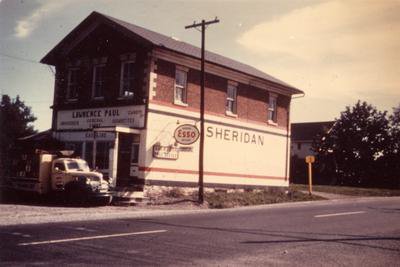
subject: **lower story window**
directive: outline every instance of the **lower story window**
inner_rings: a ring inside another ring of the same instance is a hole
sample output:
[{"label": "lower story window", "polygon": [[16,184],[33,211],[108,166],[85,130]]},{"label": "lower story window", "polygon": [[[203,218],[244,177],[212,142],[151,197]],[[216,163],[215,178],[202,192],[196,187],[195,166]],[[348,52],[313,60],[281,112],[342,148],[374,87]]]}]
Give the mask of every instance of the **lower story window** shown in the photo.
[{"label": "lower story window", "polygon": [[75,155],[82,158],[87,161],[88,164],[91,169],[108,170],[109,168],[109,156],[110,158],[109,152],[112,147],[114,142],[108,141],[96,141],[95,143],[92,141],[88,141],[84,142],[65,142],[65,150],[73,150]]},{"label": "lower story window", "polygon": [[93,142],[86,142],[85,153],[84,158],[87,162],[90,168],[93,169]]},{"label": "lower story window", "polygon": [[109,151],[111,147],[111,142],[100,141],[102,142],[96,142],[96,159],[95,163],[97,168],[101,170],[108,169],[109,167]]}]

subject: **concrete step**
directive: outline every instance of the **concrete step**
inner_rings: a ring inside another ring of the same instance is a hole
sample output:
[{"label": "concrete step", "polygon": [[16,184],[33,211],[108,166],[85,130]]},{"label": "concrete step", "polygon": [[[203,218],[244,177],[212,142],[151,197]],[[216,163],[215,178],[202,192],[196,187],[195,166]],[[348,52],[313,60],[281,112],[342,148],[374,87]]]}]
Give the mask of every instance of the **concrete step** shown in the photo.
[{"label": "concrete step", "polygon": [[127,205],[141,203],[145,199],[143,191],[139,190],[135,187],[116,187],[113,196],[113,203],[114,203],[118,205]]}]

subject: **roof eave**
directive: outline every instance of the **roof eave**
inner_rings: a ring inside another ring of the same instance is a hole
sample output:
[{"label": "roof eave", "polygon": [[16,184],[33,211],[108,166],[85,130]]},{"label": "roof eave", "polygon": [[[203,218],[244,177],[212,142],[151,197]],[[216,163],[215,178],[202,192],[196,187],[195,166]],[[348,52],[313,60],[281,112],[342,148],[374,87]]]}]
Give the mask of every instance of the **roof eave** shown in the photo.
[{"label": "roof eave", "polygon": [[[94,23],[97,21],[99,21],[115,27],[118,31],[118,29],[128,36],[137,39],[150,46],[158,47],[167,50],[193,58],[200,59],[199,57],[195,56],[179,51],[168,48],[162,45],[157,44],[133,32],[117,22],[107,16],[94,11],[80,23],[69,33],[51,50],[39,61],[45,64],[52,65],[56,65],[61,53],[59,50],[68,42],[75,37],[74,35],[78,34],[81,28],[85,27],[86,24]],[[212,64],[248,75],[255,78],[263,80],[276,85],[291,95],[303,94],[305,93],[301,90],[285,83],[281,83],[251,74],[245,72],[237,69],[229,68],[228,66],[219,64],[211,61],[206,61],[211,64]]]},{"label": "roof eave", "polygon": [[98,16],[98,12],[93,11],[92,13],[81,22],[71,31],[46,54],[40,61],[41,63],[51,65],[55,65],[56,63],[56,56],[55,56],[64,43],[68,41],[68,39],[72,37],[81,27],[88,22],[88,21],[93,19],[93,17]]},{"label": "roof eave", "polygon": [[75,35],[79,32],[79,30],[87,24],[95,22],[97,20],[103,23],[107,24],[111,26],[115,26],[117,30],[119,30],[123,32],[127,35],[133,38],[140,39],[141,43],[145,43],[148,45],[154,45],[150,41],[144,38],[139,35],[134,33],[126,28],[100,13],[94,11],[80,23],[70,32],[52,49],[40,60],[41,63],[51,65],[56,65],[58,55],[60,54],[60,50],[66,42],[67,43]]},{"label": "roof eave", "polygon": [[[274,81],[268,80],[242,71],[237,69],[230,68],[227,66],[210,61],[206,60],[207,63],[222,67],[228,69],[253,77],[259,79],[272,83],[278,86],[287,91],[290,95],[305,94],[303,91],[297,88],[283,84],[278,83]],[[175,50],[168,48],[162,45],[156,45],[156,47],[179,54],[195,59],[200,60],[201,58],[188,54]]]}]

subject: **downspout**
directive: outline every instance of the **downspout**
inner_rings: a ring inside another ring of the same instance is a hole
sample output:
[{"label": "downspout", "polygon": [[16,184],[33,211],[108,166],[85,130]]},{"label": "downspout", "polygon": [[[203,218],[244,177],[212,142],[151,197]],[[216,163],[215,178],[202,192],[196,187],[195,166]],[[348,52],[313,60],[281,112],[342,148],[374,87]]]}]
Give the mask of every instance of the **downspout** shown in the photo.
[{"label": "downspout", "polygon": [[[289,132],[291,131],[290,126],[290,109],[291,101],[290,102],[287,111],[287,125],[286,144],[286,155],[285,174],[285,181],[287,181],[289,180],[288,169],[290,161],[289,148],[290,135]],[[294,99],[301,98],[305,96],[305,93],[302,93],[302,95],[295,97],[291,97],[291,100]]]}]

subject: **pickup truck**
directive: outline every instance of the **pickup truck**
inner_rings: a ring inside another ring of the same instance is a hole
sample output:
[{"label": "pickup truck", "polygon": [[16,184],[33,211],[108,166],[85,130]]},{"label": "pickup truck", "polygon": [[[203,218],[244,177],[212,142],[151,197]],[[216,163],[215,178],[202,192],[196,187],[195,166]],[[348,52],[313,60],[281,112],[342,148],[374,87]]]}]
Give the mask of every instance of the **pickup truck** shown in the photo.
[{"label": "pickup truck", "polygon": [[40,195],[55,195],[63,198],[71,203],[88,203],[94,201],[109,204],[112,199],[112,194],[109,183],[104,179],[102,173],[90,169],[86,161],[82,159],[69,157],[64,155],[72,154],[65,151],[61,151],[57,153],[52,153],[44,151],[37,151],[33,154],[25,154],[18,160],[14,161],[13,175],[7,179],[10,188],[17,190],[34,192]]}]

